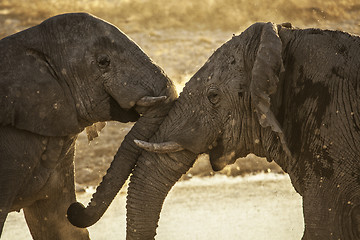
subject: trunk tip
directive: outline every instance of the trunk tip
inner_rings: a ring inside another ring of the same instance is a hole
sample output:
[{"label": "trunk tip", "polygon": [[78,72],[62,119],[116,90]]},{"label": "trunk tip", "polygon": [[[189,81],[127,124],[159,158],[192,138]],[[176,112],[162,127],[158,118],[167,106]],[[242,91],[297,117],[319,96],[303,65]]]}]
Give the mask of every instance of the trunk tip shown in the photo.
[{"label": "trunk tip", "polygon": [[69,207],[67,211],[67,217],[70,223],[75,226],[81,228],[85,228],[90,226],[93,224],[91,220],[91,217],[87,215],[85,211],[86,209],[84,205],[78,202],[73,202]]}]

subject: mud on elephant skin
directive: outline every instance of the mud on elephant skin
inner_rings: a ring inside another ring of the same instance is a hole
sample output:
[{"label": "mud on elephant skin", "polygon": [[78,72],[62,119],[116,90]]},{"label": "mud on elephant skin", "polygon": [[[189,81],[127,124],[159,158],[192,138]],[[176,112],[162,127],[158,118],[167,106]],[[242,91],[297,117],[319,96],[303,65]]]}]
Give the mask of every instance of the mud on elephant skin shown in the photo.
[{"label": "mud on elephant skin", "polygon": [[[0,236],[8,212],[24,209],[25,217],[31,233],[35,239],[89,239],[88,230],[73,227],[66,218],[67,209],[70,204],[76,201],[74,187],[74,143],[79,133],[85,128],[97,122],[114,120],[122,122],[137,121],[121,145],[107,174],[110,184],[98,189],[101,195],[106,195],[107,188],[120,188],[129,175],[134,166],[141,149],[133,143],[133,139],[138,138],[148,139],[156,130],[177,96],[172,83],[159,67],[130,39],[116,27],[100,19],[85,13],[71,13],[52,17],[38,25],[0,40],[1,65],[0,70],[0,218]],[[88,211],[88,222],[101,217],[102,213]]]},{"label": "mud on elephant skin", "polygon": [[128,193],[127,210],[127,229],[128,239],[152,239],[156,234],[156,228],[164,198],[175,183],[192,165],[198,154],[208,153],[214,170],[219,170],[239,157],[252,153],[278,163],[290,176],[294,187],[302,197],[305,228],[303,239],[360,239],[360,100],[360,76],[358,70],[360,66],[360,38],[345,32],[315,29],[297,29],[288,24],[256,23],[239,35],[234,37],[214,52],[205,64],[190,80],[158,130],[149,142],[136,141],[138,145],[148,150],[141,155],[131,178]]}]

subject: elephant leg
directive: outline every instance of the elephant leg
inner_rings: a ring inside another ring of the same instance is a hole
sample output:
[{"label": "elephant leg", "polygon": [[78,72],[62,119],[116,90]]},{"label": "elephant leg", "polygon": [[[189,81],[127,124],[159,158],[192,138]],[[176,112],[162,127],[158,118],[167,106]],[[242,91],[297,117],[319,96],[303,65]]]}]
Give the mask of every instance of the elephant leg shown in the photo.
[{"label": "elephant leg", "polygon": [[7,215],[7,213],[0,212],[0,236],[1,238],[3,228]]},{"label": "elephant leg", "polygon": [[0,237],[8,212],[21,209],[21,203],[19,203],[14,206],[14,202],[20,199],[16,199],[19,191],[30,176],[32,172],[32,170],[36,163],[33,159],[36,155],[40,156],[41,152],[43,151],[41,147],[41,139],[36,135],[10,127],[0,127],[0,194]]},{"label": "elephant leg", "polygon": [[[19,172],[8,169],[0,168],[0,177],[1,175],[0,182],[0,237],[2,232],[2,231],[8,212],[10,212],[12,208],[14,200],[23,182],[21,178],[20,179],[21,174],[19,174]],[[0,152],[1,154],[1,150],[0,148]]]},{"label": "elephant leg", "polygon": [[[16,174],[13,175],[17,177],[2,179],[0,179],[0,194],[1,192],[0,199],[0,238],[1,236],[4,224],[8,214],[12,209],[13,203],[16,196],[20,188],[23,181],[19,180],[19,176]],[[10,172],[8,171],[2,171],[2,169],[0,169],[0,176],[5,176],[7,175],[2,173],[6,172]],[[12,183],[10,187],[8,186],[10,181]]]},{"label": "elephant leg", "polygon": [[73,202],[59,197],[58,199],[54,199],[38,200],[32,205],[28,207],[24,208],[25,218],[30,230],[31,234],[34,239],[45,240],[49,239],[66,240],[89,240],[89,234],[87,229],[78,228],[73,226],[67,221],[66,214],[67,206]]},{"label": "elephant leg", "polygon": [[[4,224],[7,217],[9,210],[10,212],[10,207],[14,198],[14,196],[11,196],[9,199],[9,194],[8,194],[6,199],[2,198],[0,198],[0,239],[2,234]],[[1,191],[2,193],[1,189],[2,190],[0,186],[0,193]],[[1,180],[0,183],[1,185]]]},{"label": "elephant leg", "polygon": [[74,179],[74,141],[67,152],[65,157],[64,157],[51,175],[45,187],[45,190],[40,193],[43,197],[43,199],[37,201],[30,206],[24,208],[25,218],[31,233],[34,239],[42,239],[47,240],[47,239],[70,240],[86,240],[90,239],[87,229],[78,228],[72,225],[67,219],[66,215],[68,206],[72,203],[76,201]]}]

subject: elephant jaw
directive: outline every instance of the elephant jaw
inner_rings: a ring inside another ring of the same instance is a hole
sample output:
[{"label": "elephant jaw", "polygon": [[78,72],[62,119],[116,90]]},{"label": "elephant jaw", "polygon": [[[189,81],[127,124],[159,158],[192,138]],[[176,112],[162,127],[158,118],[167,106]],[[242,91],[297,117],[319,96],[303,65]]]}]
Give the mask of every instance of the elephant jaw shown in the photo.
[{"label": "elephant jaw", "polygon": [[143,89],[136,91],[133,90],[138,88],[135,87],[131,88],[129,86],[125,87],[120,87],[119,84],[111,84],[111,82],[107,82],[104,86],[106,93],[110,95],[115,101],[123,110],[127,111],[131,109],[135,109],[139,114],[142,114],[154,106],[156,106],[164,102],[169,98],[165,95],[156,96],[152,96],[152,93]]},{"label": "elephant jaw", "polygon": [[113,95],[109,93],[111,96],[117,103],[122,109],[126,110],[135,109],[139,114],[143,114],[144,113],[150,108],[159,104],[160,104],[165,101],[168,97],[166,96],[144,96],[135,101],[129,100],[124,101],[124,98],[121,96],[113,96]]},{"label": "elephant jaw", "polygon": [[209,157],[212,168],[215,171],[219,171],[223,169],[226,165],[232,164],[235,162],[236,158],[236,156],[235,151],[231,151],[227,152],[221,141],[216,141],[218,142],[216,146],[211,148],[209,151]]}]

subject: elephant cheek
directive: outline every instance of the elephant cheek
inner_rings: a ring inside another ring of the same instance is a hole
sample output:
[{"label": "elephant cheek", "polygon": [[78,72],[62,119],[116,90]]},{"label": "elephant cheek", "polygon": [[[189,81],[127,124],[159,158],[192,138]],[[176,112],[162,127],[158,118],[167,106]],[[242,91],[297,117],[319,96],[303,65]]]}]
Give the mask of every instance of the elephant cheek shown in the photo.
[{"label": "elephant cheek", "polygon": [[220,171],[227,165],[218,161],[213,161],[210,157],[210,161],[213,171]]},{"label": "elephant cheek", "polygon": [[211,165],[213,170],[215,171],[219,171],[223,169],[226,165],[234,163],[234,162],[236,159],[234,150],[229,153],[225,153],[225,150],[222,144],[219,144],[219,145],[209,151],[209,156]]}]

